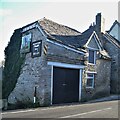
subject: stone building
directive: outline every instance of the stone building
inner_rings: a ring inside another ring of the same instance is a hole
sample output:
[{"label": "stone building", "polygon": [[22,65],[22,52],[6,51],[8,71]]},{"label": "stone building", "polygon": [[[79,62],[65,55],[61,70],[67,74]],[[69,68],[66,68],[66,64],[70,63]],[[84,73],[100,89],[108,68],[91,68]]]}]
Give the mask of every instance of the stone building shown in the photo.
[{"label": "stone building", "polygon": [[111,82],[110,80],[111,84],[110,83],[111,87],[111,93],[118,94],[120,94],[120,34],[119,36],[120,32],[120,23],[117,21],[115,21],[108,32],[107,30],[105,34],[103,34],[104,45],[104,49],[106,49],[109,54],[110,55],[112,59],[111,64],[111,78],[110,76],[111,80],[110,78]]},{"label": "stone building", "polygon": [[44,18],[28,25],[24,26],[22,29],[22,38],[21,51],[20,49],[21,55],[26,54],[25,62],[22,66],[20,75],[17,81],[16,85],[14,89],[11,93],[8,98],[8,103],[17,103],[17,101],[34,101],[34,92],[36,93],[35,96],[40,105],[48,105],[64,103],[79,102],[88,100],[109,95],[110,93],[111,68],[112,58],[107,50],[107,45],[105,41],[109,41],[107,34],[104,29],[104,22],[100,13],[96,17],[96,23],[88,28],[87,30],[82,33],[69,27],[65,26]]}]

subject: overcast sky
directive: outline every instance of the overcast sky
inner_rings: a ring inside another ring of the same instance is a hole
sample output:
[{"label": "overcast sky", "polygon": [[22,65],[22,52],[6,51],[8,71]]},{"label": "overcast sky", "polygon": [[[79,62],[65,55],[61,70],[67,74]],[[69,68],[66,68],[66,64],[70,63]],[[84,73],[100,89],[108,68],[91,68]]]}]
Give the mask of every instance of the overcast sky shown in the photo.
[{"label": "overcast sky", "polygon": [[97,13],[101,12],[103,16],[105,19],[105,27],[107,31],[112,25],[115,20],[118,19],[118,4],[117,0],[98,0],[98,2],[92,1],[91,2],[87,0],[82,1],[78,2],[78,0],[74,0],[74,3],[72,0],[68,2],[68,0],[63,0],[67,2],[60,2],[59,0],[55,0],[58,2],[54,2],[54,0],[51,1],[53,2],[48,2],[48,0],[40,0],[43,2],[41,2],[37,0],[27,0],[30,2],[23,2],[26,0],[18,0],[18,2],[15,2],[15,0],[0,0],[0,61],[4,59],[4,50],[7,45],[9,40],[15,29],[19,28],[30,23],[42,18],[45,17],[54,21],[61,24],[66,25],[75,29],[81,32],[82,32],[87,29],[90,25],[91,23],[95,22],[95,17]]}]

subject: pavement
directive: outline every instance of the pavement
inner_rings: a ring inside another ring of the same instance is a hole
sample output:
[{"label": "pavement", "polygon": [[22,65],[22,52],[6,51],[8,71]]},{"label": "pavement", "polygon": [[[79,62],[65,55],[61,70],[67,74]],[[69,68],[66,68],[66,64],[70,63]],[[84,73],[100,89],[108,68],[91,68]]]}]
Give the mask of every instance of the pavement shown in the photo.
[{"label": "pavement", "polygon": [[90,101],[86,103],[82,104],[77,104],[79,103],[73,104],[67,104],[56,106],[45,107],[33,108],[35,109],[18,110],[7,111],[2,113],[2,118],[118,118],[118,113],[119,109],[118,108],[120,101],[118,100],[118,96],[114,95],[107,97]]},{"label": "pavement", "polygon": [[91,103],[100,102],[109,101],[116,100],[120,100],[120,95],[110,95],[110,96],[97,99],[88,101],[87,103]]}]

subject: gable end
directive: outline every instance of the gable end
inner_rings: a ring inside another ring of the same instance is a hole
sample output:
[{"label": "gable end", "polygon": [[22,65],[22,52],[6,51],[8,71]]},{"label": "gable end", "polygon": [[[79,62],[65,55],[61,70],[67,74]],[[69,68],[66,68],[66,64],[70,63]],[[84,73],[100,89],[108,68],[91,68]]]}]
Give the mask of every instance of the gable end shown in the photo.
[{"label": "gable end", "polygon": [[98,37],[95,31],[94,31],[88,40],[84,47],[91,49],[97,50],[101,50],[102,48]]}]

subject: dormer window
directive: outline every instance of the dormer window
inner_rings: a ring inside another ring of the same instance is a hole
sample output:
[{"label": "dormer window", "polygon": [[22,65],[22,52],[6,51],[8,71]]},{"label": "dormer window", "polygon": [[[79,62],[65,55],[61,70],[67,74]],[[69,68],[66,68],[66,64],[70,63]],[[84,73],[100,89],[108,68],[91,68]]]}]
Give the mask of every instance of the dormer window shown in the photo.
[{"label": "dormer window", "polygon": [[89,49],[89,58],[88,59],[89,63],[94,64],[96,64],[96,51],[94,50]]}]

